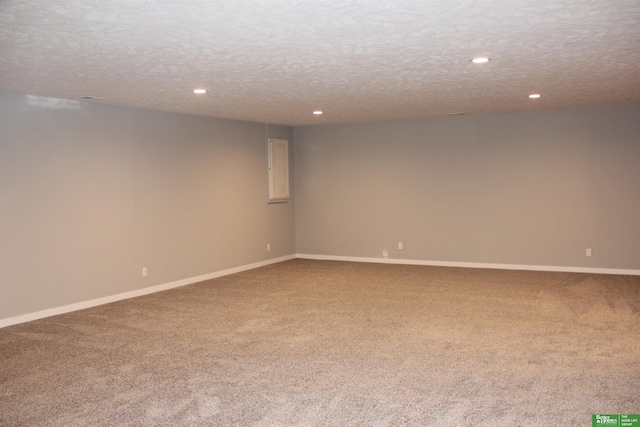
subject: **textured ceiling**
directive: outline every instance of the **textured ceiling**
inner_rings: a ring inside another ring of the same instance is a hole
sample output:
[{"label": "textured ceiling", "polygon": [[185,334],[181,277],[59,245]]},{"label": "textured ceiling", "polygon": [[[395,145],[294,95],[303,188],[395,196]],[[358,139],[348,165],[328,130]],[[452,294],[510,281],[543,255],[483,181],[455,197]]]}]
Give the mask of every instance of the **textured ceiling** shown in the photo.
[{"label": "textured ceiling", "polygon": [[[0,0],[0,90],[69,99],[90,95],[107,98],[102,103],[288,125],[355,122],[442,116],[455,112],[474,114],[640,103],[640,0],[162,0]],[[482,55],[493,58],[487,65],[473,65],[468,59]],[[192,88],[207,88],[207,95],[195,96]],[[543,94],[537,101],[527,98],[533,91]],[[320,117],[311,114],[316,108],[326,112]]]}]

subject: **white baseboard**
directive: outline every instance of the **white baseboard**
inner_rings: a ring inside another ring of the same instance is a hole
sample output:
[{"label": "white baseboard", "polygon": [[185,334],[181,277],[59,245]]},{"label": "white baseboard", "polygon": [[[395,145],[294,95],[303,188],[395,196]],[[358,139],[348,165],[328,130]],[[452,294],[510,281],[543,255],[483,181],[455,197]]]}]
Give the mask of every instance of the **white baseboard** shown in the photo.
[{"label": "white baseboard", "polygon": [[439,261],[415,260],[365,257],[335,256],[327,255],[302,254],[296,254],[296,258],[316,260],[326,260],[394,264],[435,266],[495,269],[557,272],[590,273],[599,274],[632,275],[640,275],[640,270],[622,269],[594,268],[559,266],[550,266],[528,265],[479,263]]},{"label": "white baseboard", "polygon": [[0,328],[40,319],[70,312],[76,311],[101,305],[171,289],[196,283],[264,266],[289,260],[296,258],[294,254],[285,256],[216,272],[141,289],[82,302],[72,304],[26,314],[4,319],[0,319]]},{"label": "white baseboard", "polygon": [[599,268],[504,264],[456,262],[364,257],[339,256],[308,254],[294,254],[281,257],[194,277],[123,293],[68,305],[26,314],[0,320],[0,328],[93,307],[188,285],[256,268],[297,258],[305,259],[376,263],[415,265],[475,268],[561,272],[629,275],[640,276],[640,270]]}]

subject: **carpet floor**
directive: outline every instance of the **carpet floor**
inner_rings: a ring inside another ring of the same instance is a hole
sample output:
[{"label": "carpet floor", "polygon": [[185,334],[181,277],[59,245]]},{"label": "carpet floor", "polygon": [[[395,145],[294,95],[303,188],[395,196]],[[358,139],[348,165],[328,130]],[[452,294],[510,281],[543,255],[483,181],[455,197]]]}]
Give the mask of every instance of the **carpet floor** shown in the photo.
[{"label": "carpet floor", "polygon": [[297,259],[180,288],[0,329],[0,426],[550,426],[591,426],[591,414],[640,413],[640,276],[629,276],[472,269],[303,260]]}]

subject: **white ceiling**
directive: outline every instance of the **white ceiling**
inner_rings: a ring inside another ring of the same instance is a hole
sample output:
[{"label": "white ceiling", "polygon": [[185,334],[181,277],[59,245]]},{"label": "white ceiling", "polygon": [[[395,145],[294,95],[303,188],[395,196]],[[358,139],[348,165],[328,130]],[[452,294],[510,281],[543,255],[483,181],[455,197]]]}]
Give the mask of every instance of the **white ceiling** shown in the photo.
[{"label": "white ceiling", "polygon": [[[478,114],[640,103],[640,0],[7,0],[0,0],[0,90],[69,99],[89,95],[107,98],[102,103],[288,125],[355,122],[442,116],[455,112]],[[474,65],[468,60],[481,55],[493,58],[488,64]],[[207,95],[195,96],[192,88],[207,88]],[[537,101],[527,98],[533,91],[543,94]],[[324,116],[311,115],[314,109],[324,110]]]}]

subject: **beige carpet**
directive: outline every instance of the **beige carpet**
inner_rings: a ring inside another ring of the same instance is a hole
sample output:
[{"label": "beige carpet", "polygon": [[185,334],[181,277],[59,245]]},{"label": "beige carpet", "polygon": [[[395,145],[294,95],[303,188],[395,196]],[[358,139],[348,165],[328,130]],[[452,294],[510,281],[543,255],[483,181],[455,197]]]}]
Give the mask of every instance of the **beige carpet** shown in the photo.
[{"label": "beige carpet", "polygon": [[321,261],[294,260],[194,285],[0,329],[0,426],[484,426],[591,426],[592,413],[640,413],[640,277],[365,264]]}]

